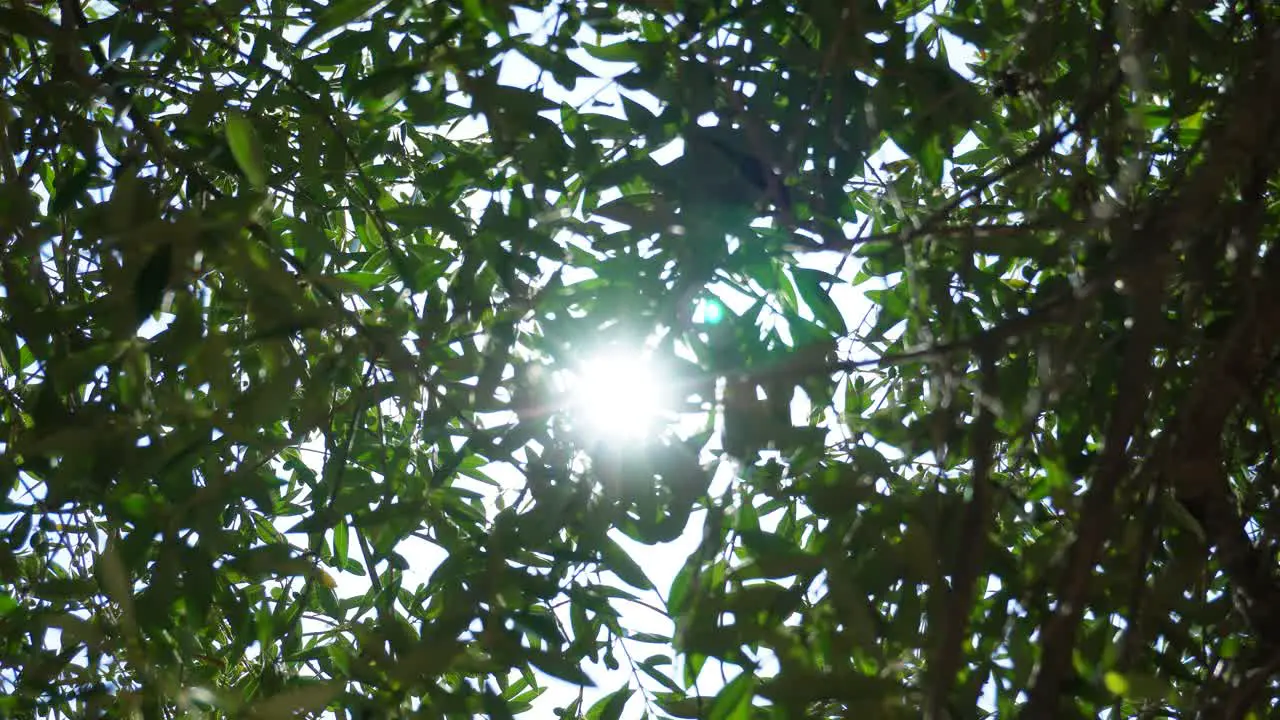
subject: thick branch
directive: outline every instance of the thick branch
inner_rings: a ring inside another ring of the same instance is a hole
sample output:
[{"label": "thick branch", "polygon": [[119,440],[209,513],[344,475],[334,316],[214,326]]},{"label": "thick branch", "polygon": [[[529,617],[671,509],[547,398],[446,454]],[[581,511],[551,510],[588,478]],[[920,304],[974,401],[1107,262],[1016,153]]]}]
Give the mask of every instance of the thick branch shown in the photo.
[{"label": "thick branch", "polygon": [[1175,427],[1176,441],[1164,468],[1178,499],[1200,522],[1236,592],[1237,603],[1264,645],[1280,648],[1280,587],[1269,559],[1253,545],[1246,532],[1229,479],[1222,447],[1222,437],[1228,418],[1255,385],[1280,347],[1280,257],[1273,252],[1268,261],[1271,270],[1258,282],[1258,291],[1239,316],[1227,339],[1201,361],[1192,390]]},{"label": "thick branch", "polygon": [[1118,388],[1104,442],[1103,453],[1083,503],[1077,525],[1077,533],[1057,595],[1057,606],[1052,617],[1042,628],[1042,655],[1024,716],[1034,718],[1055,717],[1061,688],[1072,671],[1071,660],[1076,635],[1093,575],[1109,534],[1115,526],[1113,518],[1120,489],[1130,472],[1129,444],[1145,415],[1149,400],[1148,387],[1152,374],[1151,356],[1158,333],[1160,311],[1164,300],[1164,273],[1146,277],[1147,285],[1136,292],[1133,329],[1129,336]]},{"label": "thick branch", "polygon": [[[1280,641],[1280,591],[1262,568],[1240,522],[1221,462],[1220,441],[1223,423],[1270,354],[1258,351],[1261,339],[1275,340],[1280,329],[1280,290],[1274,282],[1268,292],[1275,302],[1262,303],[1239,322],[1232,340],[1211,356],[1178,427],[1179,437],[1168,466],[1178,497],[1201,508],[1207,533],[1221,551],[1224,567],[1246,594],[1257,593],[1247,604],[1256,628],[1259,622]],[[1272,100],[1280,94],[1280,39],[1261,44],[1255,71],[1235,89],[1220,122],[1208,137],[1206,157],[1166,198],[1151,204],[1139,228],[1123,248],[1120,276],[1132,282],[1140,306],[1151,312],[1150,302],[1161,297],[1170,252],[1192,235],[1201,220],[1212,215],[1227,188],[1260,158],[1276,154],[1276,132],[1280,111]],[[1086,496],[1077,535],[1059,591],[1055,616],[1043,627],[1043,651],[1032,694],[1022,714],[1029,718],[1056,717],[1061,689],[1071,670],[1071,653],[1093,570],[1105,544],[1120,484],[1129,467],[1125,447],[1145,405],[1142,385],[1149,375],[1147,338],[1136,337],[1145,318],[1138,317],[1099,467]]]},{"label": "thick branch", "polygon": [[977,414],[971,445],[973,456],[973,471],[971,475],[972,496],[966,505],[960,542],[967,551],[958,553],[952,574],[952,581],[944,608],[946,617],[940,618],[940,639],[930,663],[930,694],[925,717],[932,720],[946,717],[946,708],[963,660],[965,639],[969,631],[969,618],[973,610],[975,591],[978,585],[990,538],[993,489],[991,477],[994,455],[996,413],[994,406],[998,392],[994,350],[989,348],[982,351],[981,365],[982,386],[975,400]]}]

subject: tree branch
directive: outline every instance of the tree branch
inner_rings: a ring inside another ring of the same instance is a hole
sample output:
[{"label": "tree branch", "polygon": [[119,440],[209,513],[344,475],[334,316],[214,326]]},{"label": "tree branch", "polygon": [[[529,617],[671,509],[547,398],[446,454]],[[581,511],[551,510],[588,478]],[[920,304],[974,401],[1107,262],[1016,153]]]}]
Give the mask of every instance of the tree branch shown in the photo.
[{"label": "tree branch", "polygon": [[[1278,112],[1272,101],[1280,92],[1280,37],[1263,44],[1254,73],[1237,87],[1220,124],[1212,131],[1205,160],[1161,202],[1150,203],[1142,226],[1122,249],[1120,277],[1132,282],[1139,307],[1098,471],[1087,494],[1053,617],[1043,626],[1041,659],[1030,698],[1021,715],[1031,718],[1056,717],[1061,689],[1071,670],[1071,656],[1093,569],[1105,544],[1121,484],[1129,469],[1126,447],[1145,410],[1149,360],[1161,308],[1172,249],[1221,203],[1222,191],[1254,164],[1253,159],[1275,155]],[[1257,351],[1260,340],[1274,341],[1280,331],[1280,285],[1272,282],[1267,290],[1269,302],[1255,305],[1256,311],[1241,314],[1230,340],[1208,359],[1186,410],[1167,470],[1179,498],[1190,508],[1198,508],[1211,542],[1219,546],[1224,567],[1245,596],[1245,612],[1259,632],[1280,642],[1280,592],[1244,532],[1222,464],[1220,440],[1224,422],[1270,354]]]},{"label": "tree branch", "polygon": [[1101,459],[1084,500],[1077,524],[1077,533],[1057,595],[1053,616],[1043,626],[1041,634],[1042,653],[1029,700],[1022,713],[1025,717],[1040,718],[1056,717],[1061,689],[1072,670],[1071,660],[1076,634],[1090,587],[1093,573],[1114,523],[1113,516],[1121,488],[1130,471],[1129,442],[1140,425],[1149,403],[1148,385],[1152,374],[1151,356],[1158,333],[1165,292],[1165,272],[1156,272],[1145,278],[1144,287],[1135,288],[1135,310],[1120,378],[1119,391],[1111,411]]},{"label": "tree branch", "polygon": [[941,636],[929,666],[930,678],[929,698],[925,718],[933,720],[947,717],[946,708],[964,657],[964,641],[968,631],[968,621],[973,609],[975,589],[981,576],[989,539],[993,491],[991,477],[996,416],[994,404],[999,391],[995,363],[996,351],[990,347],[982,350],[981,362],[982,386],[975,399],[977,416],[972,438],[973,470],[971,477],[972,497],[966,505],[959,545],[964,549],[956,555],[951,584],[944,607],[946,615],[939,622]]}]

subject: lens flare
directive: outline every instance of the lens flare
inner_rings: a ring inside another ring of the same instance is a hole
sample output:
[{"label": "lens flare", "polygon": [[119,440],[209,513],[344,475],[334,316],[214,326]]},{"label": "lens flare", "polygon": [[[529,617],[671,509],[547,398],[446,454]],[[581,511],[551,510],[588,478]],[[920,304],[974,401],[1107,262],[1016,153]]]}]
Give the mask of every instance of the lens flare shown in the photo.
[{"label": "lens flare", "polygon": [[668,404],[668,395],[663,380],[652,363],[638,354],[609,353],[595,357],[583,364],[570,380],[576,425],[588,434],[598,437],[616,439],[640,439],[653,433]]},{"label": "lens flare", "polygon": [[710,325],[714,325],[719,323],[725,318],[726,312],[724,305],[717,300],[701,300],[698,305],[695,316],[698,321]]}]

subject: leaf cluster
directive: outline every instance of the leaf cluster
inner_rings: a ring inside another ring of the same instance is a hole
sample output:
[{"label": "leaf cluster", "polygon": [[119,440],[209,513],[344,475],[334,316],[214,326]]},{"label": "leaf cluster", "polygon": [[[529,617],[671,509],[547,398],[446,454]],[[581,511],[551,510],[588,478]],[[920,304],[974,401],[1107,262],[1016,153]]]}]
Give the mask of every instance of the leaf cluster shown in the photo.
[{"label": "leaf cluster", "polygon": [[[558,716],[684,718],[1260,716],[1275,709],[1280,635],[1275,417],[1280,339],[1277,180],[1280,174],[1280,12],[1264,2],[1064,1],[1032,11],[1001,0],[646,0],[485,1],[257,0],[179,2],[9,3],[0,19],[0,716],[543,716],[555,679],[577,688]],[[562,371],[601,346],[633,347],[650,339],[695,423],[621,449],[590,441],[565,410]],[[655,562],[688,545],[669,586],[654,586]],[[732,300],[721,322],[698,321],[697,304]]]}]

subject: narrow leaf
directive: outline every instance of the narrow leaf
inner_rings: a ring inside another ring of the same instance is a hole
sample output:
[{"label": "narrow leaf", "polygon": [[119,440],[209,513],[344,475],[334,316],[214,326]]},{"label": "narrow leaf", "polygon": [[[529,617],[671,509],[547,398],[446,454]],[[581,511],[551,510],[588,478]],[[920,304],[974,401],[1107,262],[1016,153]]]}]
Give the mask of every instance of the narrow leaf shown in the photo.
[{"label": "narrow leaf", "polygon": [[333,532],[333,549],[335,557],[335,564],[339,567],[343,566],[348,558],[349,542],[349,527],[345,517],[335,525]]},{"label": "narrow leaf", "polygon": [[755,677],[749,673],[744,672],[730,682],[720,691],[711,707],[709,718],[713,720],[744,720],[751,715],[751,700],[754,694],[755,684]]},{"label": "narrow leaf", "polygon": [[265,187],[267,180],[264,155],[260,140],[251,122],[245,115],[234,111],[228,113],[226,124],[226,137],[235,161],[251,184],[257,188]]},{"label": "narrow leaf", "polygon": [[628,685],[600,699],[589,709],[586,715],[587,720],[618,720],[634,692]]},{"label": "narrow leaf", "polygon": [[633,586],[643,590],[652,589],[653,585],[643,570],[626,552],[623,548],[610,538],[605,538],[601,551],[604,566],[624,581]]}]

